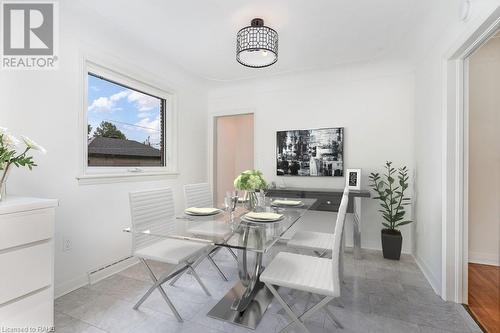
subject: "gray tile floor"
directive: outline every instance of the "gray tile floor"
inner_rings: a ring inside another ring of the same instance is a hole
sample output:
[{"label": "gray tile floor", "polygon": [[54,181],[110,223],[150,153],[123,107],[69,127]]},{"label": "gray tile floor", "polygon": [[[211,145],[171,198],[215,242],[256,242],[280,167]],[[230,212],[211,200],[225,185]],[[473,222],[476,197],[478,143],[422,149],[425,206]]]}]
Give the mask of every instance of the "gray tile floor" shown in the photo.
[{"label": "gray tile floor", "polygon": [[[197,270],[211,292],[213,297],[206,296],[190,275],[186,275],[173,287],[165,285],[168,294],[185,320],[182,324],[178,323],[159,293],[155,291],[139,310],[133,310],[132,306],[145,292],[151,284],[146,271],[141,265],[136,265],[90,286],[83,287],[55,300],[55,324],[57,332],[85,333],[105,332],[249,332],[253,331],[210,318],[205,315],[233,285],[237,279],[236,265],[233,258],[224,251],[220,251],[216,258],[231,281],[223,282],[212,267],[205,261]],[[363,260],[353,260],[351,253],[346,253],[345,282],[340,302],[329,306],[344,326],[343,330],[337,329],[325,314],[319,313],[305,323],[312,333],[326,332],[406,332],[482,332],[460,305],[444,302],[435,294],[410,256],[403,256],[400,261],[384,260],[378,251],[363,251]],[[278,303],[274,301],[255,332],[277,332],[288,323],[289,319],[282,311]],[[307,298],[305,294],[293,294],[283,288],[279,291],[286,296],[296,311],[304,311]],[[169,268],[164,264],[152,263],[154,270],[160,272]],[[284,249],[277,247],[275,251]]]}]

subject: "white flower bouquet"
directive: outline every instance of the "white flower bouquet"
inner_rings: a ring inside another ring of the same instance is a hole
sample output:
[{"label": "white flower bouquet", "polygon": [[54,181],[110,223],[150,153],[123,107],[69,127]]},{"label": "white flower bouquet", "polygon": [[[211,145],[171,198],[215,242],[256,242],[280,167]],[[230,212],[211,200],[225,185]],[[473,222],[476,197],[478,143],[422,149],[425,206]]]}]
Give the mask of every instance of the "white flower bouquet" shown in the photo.
[{"label": "white flower bouquet", "polygon": [[21,167],[27,167],[31,170],[36,164],[33,160],[33,156],[28,156],[28,152],[31,150],[36,150],[42,153],[46,153],[45,149],[29,138],[24,136],[21,137],[25,147],[20,153],[16,149],[21,144],[21,140],[9,133],[6,128],[0,127],[0,201],[5,197],[5,186],[9,172],[12,166]]}]

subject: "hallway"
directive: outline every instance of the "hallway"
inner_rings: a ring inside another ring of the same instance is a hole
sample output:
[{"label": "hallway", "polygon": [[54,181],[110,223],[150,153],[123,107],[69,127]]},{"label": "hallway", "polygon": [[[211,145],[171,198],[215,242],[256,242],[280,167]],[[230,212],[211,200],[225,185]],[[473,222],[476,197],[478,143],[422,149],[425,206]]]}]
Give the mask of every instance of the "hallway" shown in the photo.
[{"label": "hallway", "polygon": [[487,265],[475,264],[469,263],[469,309],[485,329],[489,333],[495,333],[500,332],[500,267]]}]

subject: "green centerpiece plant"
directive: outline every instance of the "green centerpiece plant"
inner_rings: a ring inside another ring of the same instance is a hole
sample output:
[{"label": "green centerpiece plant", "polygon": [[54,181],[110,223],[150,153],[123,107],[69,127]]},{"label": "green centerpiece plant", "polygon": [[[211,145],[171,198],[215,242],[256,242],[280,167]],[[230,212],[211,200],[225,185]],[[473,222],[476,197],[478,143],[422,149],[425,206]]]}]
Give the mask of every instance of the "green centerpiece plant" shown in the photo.
[{"label": "green centerpiece plant", "polygon": [[263,176],[262,172],[258,170],[246,170],[239,175],[234,181],[234,186],[236,189],[246,191],[245,200],[247,200],[248,208],[252,211],[257,205],[257,198],[256,191],[267,189],[268,185]]},{"label": "green centerpiece plant", "polygon": [[383,254],[385,258],[398,260],[400,256],[402,244],[402,236],[399,227],[411,223],[411,220],[405,219],[406,213],[405,206],[411,205],[411,199],[405,193],[409,186],[408,182],[409,178],[408,173],[408,169],[405,165],[396,170],[392,165],[392,162],[387,161],[385,165],[386,172],[381,175],[378,173],[371,173],[369,177],[370,181],[370,187],[378,194],[373,198],[380,202],[381,208],[379,211],[385,221],[381,223],[385,227],[381,232]]},{"label": "green centerpiece plant", "polygon": [[16,150],[21,144],[21,140],[9,133],[6,128],[0,127],[0,202],[5,198],[6,185],[9,174],[13,166],[18,167],[26,167],[30,169],[37,165],[34,161],[32,156],[28,155],[30,150],[37,150],[46,154],[46,150],[29,138],[24,136],[21,137],[24,144],[24,146],[21,151]]}]

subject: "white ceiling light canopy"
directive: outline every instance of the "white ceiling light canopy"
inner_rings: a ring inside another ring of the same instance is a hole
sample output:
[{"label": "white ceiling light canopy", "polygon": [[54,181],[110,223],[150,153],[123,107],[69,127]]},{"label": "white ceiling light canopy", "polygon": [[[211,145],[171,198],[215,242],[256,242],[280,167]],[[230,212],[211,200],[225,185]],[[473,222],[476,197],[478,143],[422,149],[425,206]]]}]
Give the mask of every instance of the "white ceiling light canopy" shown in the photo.
[{"label": "white ceiling light canopy", "polygon": [[239,63],[245,66],[253,68],[260,68],[267,67],[277,62],[278,58],[278,33],[273,29],[264,25],[264,20],[260,18],[255,18],[251,21],[251,25],[241,29],[237,34],[236,58]]}]

